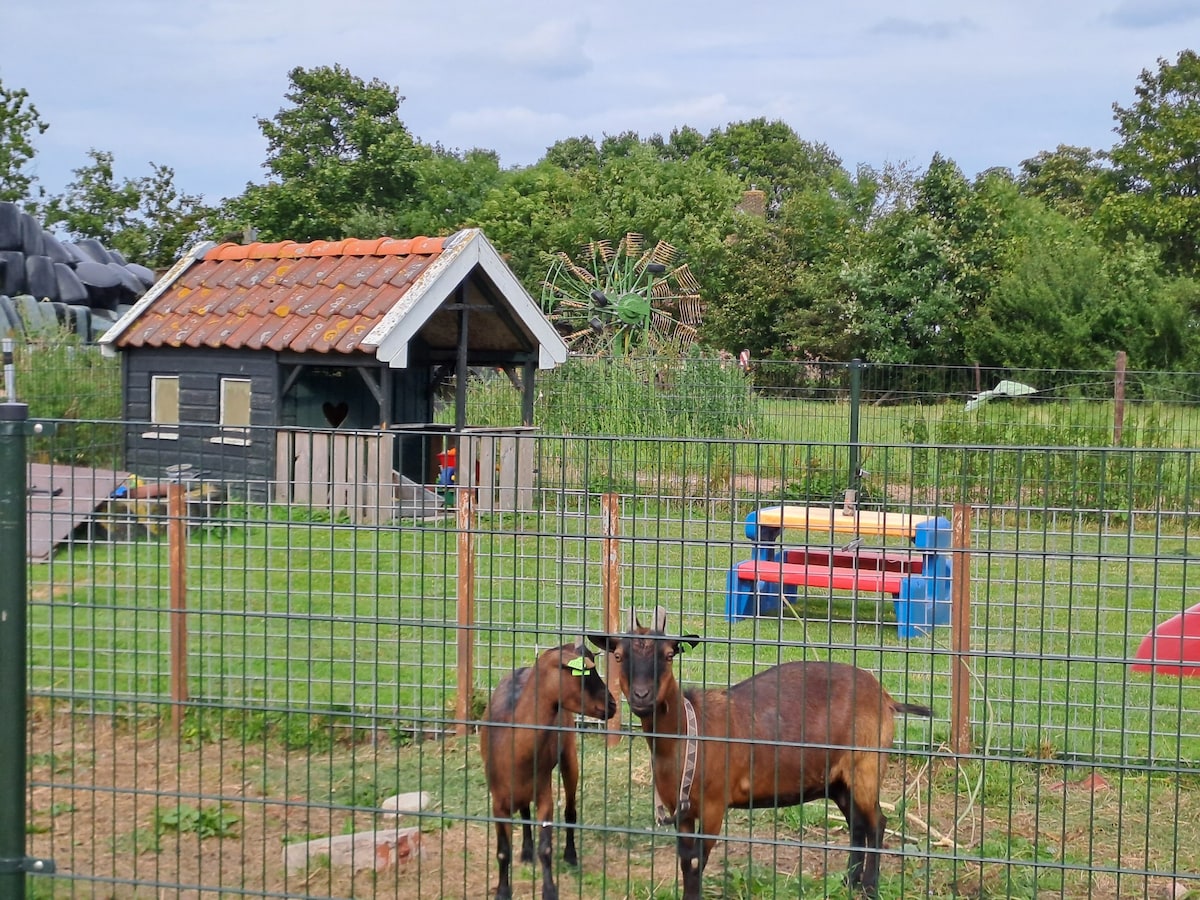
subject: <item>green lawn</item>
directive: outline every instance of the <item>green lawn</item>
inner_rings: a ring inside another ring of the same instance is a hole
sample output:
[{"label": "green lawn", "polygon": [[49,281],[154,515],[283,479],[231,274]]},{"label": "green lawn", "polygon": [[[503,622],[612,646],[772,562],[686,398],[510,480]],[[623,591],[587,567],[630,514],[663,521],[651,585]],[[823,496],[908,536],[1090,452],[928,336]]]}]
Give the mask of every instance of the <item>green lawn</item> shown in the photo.
[{"label": "green lawn", "polygon": [[[451,727],[456,679],[457,537],[450,522],[369,529],[316,521],[248,521],[192,535],[187,551],[188,690],[194,700],[252,708],[380,716],[425,729]],[[1195,582],[1195,562],[1167,552],[1180,538],[1105,534],[1073,518],[1049,528],[1020,530],[998,518],[989,532],[974,531],[972,571],[972,717],[993,748],[1069,758],[1200,762],[1200,683],[1131,672],[1128,662],[1142,635],[1185,604],[1185,585]],[[648,614],[659,603],[672,612],[672,627],[707,639],[680,665],[683,680],[710,685],[738,681],[766,665],[803,657],[847,660],[879,673],[893,694],[936,706],[935,742],[948,737],[950,649],[948,628],[937,629],[932,638],[899,639],[891,601],[812,589],[780,615],[729,623],[725,620],[725,573],[733,561],[749,556],[739,522],[676,515],[680,508],[630,507],[621,522],[622,603]],[[130,545],[79,545],[32,572],[30,661],[35,691],[138,703],[169,696],[169,575],[165,542],[145,541]],[[477,690],[484,692],[506,672],[531,660],[536,649],[603,626],[600,517],[595,507],[576,514],[484,518],[477,533],[475,641]],[[917,742],[928,744],[927,725],[915,724]]]}]

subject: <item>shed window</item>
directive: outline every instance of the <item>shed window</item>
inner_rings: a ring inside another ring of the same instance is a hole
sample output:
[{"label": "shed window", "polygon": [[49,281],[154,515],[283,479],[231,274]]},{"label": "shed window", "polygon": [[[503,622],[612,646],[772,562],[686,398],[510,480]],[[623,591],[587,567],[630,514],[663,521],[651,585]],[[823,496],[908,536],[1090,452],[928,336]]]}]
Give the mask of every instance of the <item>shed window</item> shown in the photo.
[{"label": "shed window", "polygon": [[150,408],[152,428],[142,434],[144,438],[163,440],[178,440],[177,426],[179,422],[179,400],[180,396],[178,376],[151,376],[151,399]]},{"label": "shed window", "polygon": [[212,439],[214,443],[246,445],[250,444],[251,404],[251,383],[250,379],[230,378],[222,378],[220,396],[220,419],[221,431],[219,436]]}]

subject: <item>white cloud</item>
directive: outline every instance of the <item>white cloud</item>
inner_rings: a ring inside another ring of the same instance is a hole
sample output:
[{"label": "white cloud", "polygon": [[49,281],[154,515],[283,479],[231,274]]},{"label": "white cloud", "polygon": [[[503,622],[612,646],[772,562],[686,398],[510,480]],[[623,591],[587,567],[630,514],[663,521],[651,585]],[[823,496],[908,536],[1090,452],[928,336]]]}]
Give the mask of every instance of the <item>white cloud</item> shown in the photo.
[{"label": "white cloud", "polygon": [[1119,26],[1134,28],[1150,28],[1183,24],[1200,18],[1200,3],[1195,0],[1125,0],[1117,4],[1109,16],[1109,20]]},{"label": "white cloud", "polygon": [[1021,160],[1062,143],[1105,149],[1113,144],[1111,105],[1130,102],[1139,73],[1182,50],[1176,25],[1200,17],[1200,0],[1120,0],[1099,6],[1092,0],[1001,0],[984,6],[927,0],[900,10],[879,0],[847,0],[832,7],[744,0],[735,8],[709,0],[610,3],[556,11],[535,0],[511,0],[506,4],[459,0],[451,15],[419,16],[389,0],[347,0],[335,10],[320,0],[260,0],[250,16],[243,0],[198,0],[185,4],[145,0],[55,0],[54,4],[5,3],[0,26],[9,39],[0,60],[0,78],[7,87],[25,87],[51,130],[38,141],[37,172],[47,190],[59,192],[92,147],[114,152],[121,173],[147,174],[149,160],[174,168],[180,189],[218,199],[264,178],[265,144],[254,119],[273,116],[283,106],[289,69],[340,63],[362,79],[381,78],[407,98],[399,113],[415,137],[448,147],[493,149],[507,166],[532,164],[558,139],[636,131],[644,137],[688,125],[703,132],[752,117],[785,120],[805,139],[826,144],[849,168],[908,160],[923,167],[935,151],[955,160],[969,176],[995,165],[1016,167]]},{"label": "white cloud", "polygon": [[581,20],[556,20],[542,23],[531,30],[509,39],[501,48],[500,57],[505,63],[540,75],[561,78],[577,78],[592,70],[593,65],[585,50],[589,29],[587,23]]},{"label": "white cloud", "polygon": [[960,17],[953,20],[937,20],[923,21],[910,18],[888,17],[868,27],[868,33],[887,36],[912,37],[937,41],[946,41],[977,29],[976,25],[967,17]]}]

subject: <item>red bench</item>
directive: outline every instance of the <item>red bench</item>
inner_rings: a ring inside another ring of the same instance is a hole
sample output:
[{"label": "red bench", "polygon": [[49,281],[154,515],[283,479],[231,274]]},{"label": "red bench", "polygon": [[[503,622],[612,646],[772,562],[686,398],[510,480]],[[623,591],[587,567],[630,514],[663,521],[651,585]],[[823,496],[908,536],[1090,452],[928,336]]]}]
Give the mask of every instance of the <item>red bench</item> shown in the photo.
[{"label": "red bench", "polygon": [[907,576],[902,572],[821,564],[814,562],[802,563],[750,560],[735,566],[737,578],[752,583],[765,582],[796,586],[802,585],[855,591],[868,594],[899,596],[902,583]]},{"label": "red bench", "polygon": [[921,574],[923,567],[921,553],[874,550],[849,550],[821,547],[804,547],[800,548],[786,548],[781,551],[783,562],[837,568],[893,572],[903,574]]}]

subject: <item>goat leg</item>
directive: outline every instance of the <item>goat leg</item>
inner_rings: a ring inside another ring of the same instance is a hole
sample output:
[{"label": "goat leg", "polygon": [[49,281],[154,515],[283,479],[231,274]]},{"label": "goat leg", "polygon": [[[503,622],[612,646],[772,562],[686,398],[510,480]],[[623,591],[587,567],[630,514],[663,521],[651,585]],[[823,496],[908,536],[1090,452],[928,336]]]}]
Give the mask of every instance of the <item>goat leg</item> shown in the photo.
[{"label": "goat leg", "polygon": [[828,786],[828,796],[840,810],[846,821],[850,838],[850,846],[845,883],[852,891],[862,883],[865,858],[864,851],[867,841],[867,833],[863,816],[856,808],[851,791],[844,783],[838,782]]},{"label": "goat leg", "polygon": [[566,824],[566,838],[563,858],[566,863],[573,866],[578,866],[578,856],[576,847],[577,799],[577,792],[579,777],[579,759],[573,741],[565,741],[560,753],[559,764],[565,798],[564,817]]},{"label": "goat leg", "polygon": [[865,863],[863,867],[861,885],[865,896],[874,898],[878,896],[878,884],[880,872],[883,842],[886,826],[886,818],[878,807],[875,818],[875,825],[864,828],[866,841]]},{"label": "goat leg", "polygon": [[553,827],[554,799],[551,784],[548,779],[543,787],[539,786],[536,808],[539,824],[538,856],[542,871],[542,900],[558,900],[558,893],[553,878]]},{"label": "goat leg", "polygon": [[522,820],[522,847],[520,857],[521,863],[532,863],[534,858],[533,841],[531,825],[531,811],[528,803],[521,808],[520,813]]},{"label": "goat leg", "polygon": [[877,897],[881,854],[886,823],[886,818],[876,804],[875,810],[864,811],[854,802],[849,790],[831,792],[833,798],[845,816],[849,828],[851,845],[846,878],[846,883],[852,892],[859,888],[868,897]]},{"label": "goat leg", "polygon": [[[511,838],[512,834],[512,827],[509,821],[497,821],[496,826],[497,845],[496,854],[499,870],[499,881],[495,895],[495,900],[511,900],[512,894],[510,882],[510,871],[512,852]],[[495,814],[498,818],[501,814],[498,810]]]},{"label": "goat leg", "polygon": [[711,843],[695,835],[696,821],[694,817],[689,816],[678,823],[679,833],[677,840],[677,848],[683,884],[683,900],[701,900],[701,887],[702,877]]}]

